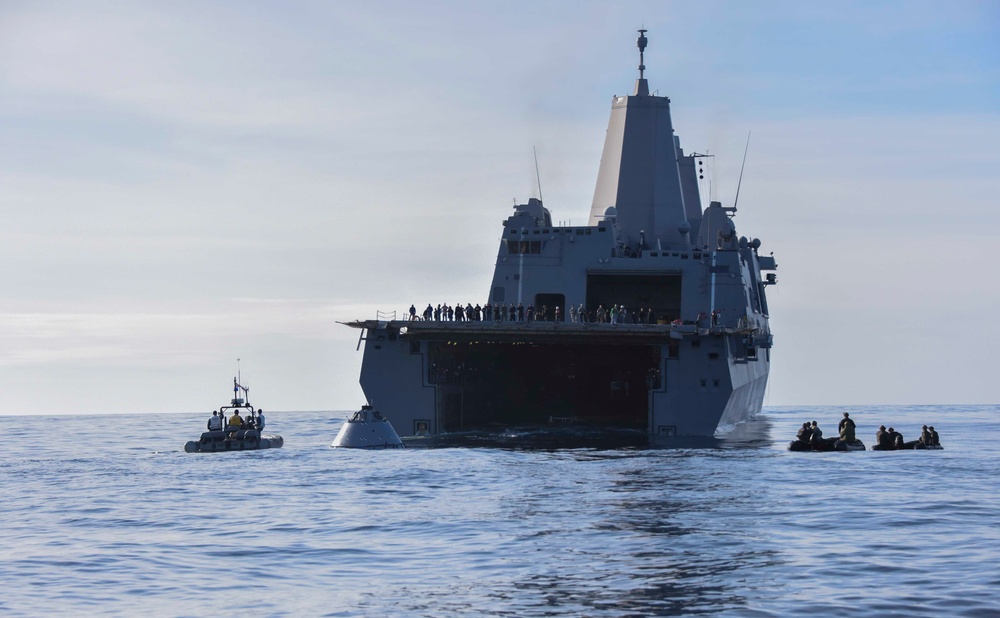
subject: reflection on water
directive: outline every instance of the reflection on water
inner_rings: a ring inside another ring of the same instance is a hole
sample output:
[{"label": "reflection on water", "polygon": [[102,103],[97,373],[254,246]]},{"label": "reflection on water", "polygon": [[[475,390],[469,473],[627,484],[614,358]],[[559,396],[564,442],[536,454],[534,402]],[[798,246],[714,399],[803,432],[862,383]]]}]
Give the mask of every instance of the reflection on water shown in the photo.
[{"label": "reflection on water", "polygon": [[770,435],[771,425],[765,416],[755,420],[737,425],[727,433],[712,437],[671,437],[652,435],[643,430],[565,425],[503,428],[494,431],[484,430],[456,432],[426,437],[405,437],[404,441],[408,448],[492,448],[534,451],[550,451],[570,449],[610,450],[633,449],[703,449],[726,448],[754,448],[770,446],[773,442]]}]

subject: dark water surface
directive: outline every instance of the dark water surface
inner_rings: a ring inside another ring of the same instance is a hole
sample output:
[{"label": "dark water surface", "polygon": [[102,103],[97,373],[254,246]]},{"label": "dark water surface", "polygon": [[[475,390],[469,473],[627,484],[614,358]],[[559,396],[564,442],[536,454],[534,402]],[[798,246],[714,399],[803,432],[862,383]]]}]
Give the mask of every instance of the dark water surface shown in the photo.
[{"label": "dark water surface", "polygon": [[[651,449],[633,436],[606,444],[583,433],[575,449],[572,434],[473,436],[419,442],[405,451],[367,452],[328,448],[346,413],[269,413],[269,429],[285,437],[282,450],[186,455],[183,442],[198,437],[206,418],[189,415],[146,416],[147,426],[118,416],[6,417],[4,446],[0,453],[0,615],[383,615],[636,616],[711,613],[744,616],[824,615],[1000,616],[1000,501],[996,473],[1000,463],[1000,408],[995,405],[849,408],[772,408],[731,438],[714,444]],[[878,423],[893,424],[909,440],[918,438],[921,423],[935,424],[946,451],[795,453],[784,450],[802,421],[817,419],[830,436],[845,409],[858,421],[858,436],[870,446]]]}]

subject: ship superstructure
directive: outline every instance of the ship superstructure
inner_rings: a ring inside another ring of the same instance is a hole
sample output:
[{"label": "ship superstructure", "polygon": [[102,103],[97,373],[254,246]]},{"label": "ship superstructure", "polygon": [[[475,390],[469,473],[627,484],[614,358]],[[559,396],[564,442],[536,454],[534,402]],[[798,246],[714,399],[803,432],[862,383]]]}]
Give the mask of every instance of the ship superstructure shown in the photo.
[{"label": "ship superstructure", "polygon": [[673,130],[669,98],[651,95],[644,71],[645,30],[639,30],[640,74],[631,95],[615,97],[587,226],[554,226],[549,210],[537,198],[516,206],[505,222],[488,299],[459,321],[417,315],[412,319],[361,320],[348,324],[360,329],[365,348],[360,381],[367,398],[378,405],[403,437],[469,429],[562,422],[641,428],[660,436],[708,436],[751,417],[761,409],[768,376],[771,344],[765,288],[776,283],[774,256],[759,256],[760,241],[737,236],[733,218],[737,209],[714,201],[702,210],[696,154],[685,155]]}]

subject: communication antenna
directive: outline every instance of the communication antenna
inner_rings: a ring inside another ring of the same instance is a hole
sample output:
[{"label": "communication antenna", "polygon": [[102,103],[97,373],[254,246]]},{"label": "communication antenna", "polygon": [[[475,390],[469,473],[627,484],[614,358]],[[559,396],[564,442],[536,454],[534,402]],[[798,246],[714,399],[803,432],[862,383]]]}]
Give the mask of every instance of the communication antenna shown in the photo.
[{"label": "communication antenna", "polygon": [[735,212],[738,202],[739,192],[740,188],[747,155],[749,145],[750,137],[752,131],[748,131],[748,136],[747,140],[740,174],[738,184],[736,195],[734,200],[733,209]]},{"label": "communication antenna", "polygon": [[540,176],[538,164],[537,151],[533,145],[533,150],[535,166],[536,170],[536,182],[538,190],[539,200],[544,203],[542,195],[542,191],[540,183]]}]

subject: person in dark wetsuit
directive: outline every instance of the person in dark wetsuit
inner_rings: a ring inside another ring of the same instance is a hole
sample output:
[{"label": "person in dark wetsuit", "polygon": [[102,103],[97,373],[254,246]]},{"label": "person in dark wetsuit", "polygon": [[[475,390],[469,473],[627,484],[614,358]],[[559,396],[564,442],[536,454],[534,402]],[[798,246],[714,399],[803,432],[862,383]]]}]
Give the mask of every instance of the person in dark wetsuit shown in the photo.
[{"label": "person in dark wetsuit", "polygon": [[889,443],[891,449],[899,449],[903,447],[904,441],[901,433],[896,432],[893,427],[888,428]]},{"label": "person in dark wetsuit", "polygon": [[876,442],[879,447],[884,450],[890,450],[892,447],[892,441],[884,425],[881,425],[876,435]]},{"label": "person in dark wetsuit", "polygon": [[854,422],[849,419],[844,419],[851,422],[841,422],[839,436],[841,441],[852,445],[856,440],[855,426]]},{"label": "person in dark wetsuit", "polygon": [[928,427],[931,438],[931,446],[940,446],[939,436],[933,426]]},{"label": "person in dark wetsuit", "polygon": [[812,421],[811,426],[811,433],[810,442],[817,446],[821,445],[824,443],[822,430],[819,427],[817,421]]},{"label": "person in dark wetsuit", "polygon": [[838,431],[842,433],[845,425],[850,425],[851,429],[856,429],[856,426],[853,420],[849,418],[849,413],[845,412],[844,417],[840,422],[838,426]]},{"label": "person in dark wetsuit", "polygon": [[797,435],[797,440],[806,444],[810,443],[810,440],[812,435],[812,431],[809,423],[805,422],[802,427],[798,430]]},{"label": "person in dark wetsuit", "polygon": [[931,437],[930,432],[927,425],[923,425],[922,428],[920,437],[918,441],[924,446],[929,446],[931,442]]}]

